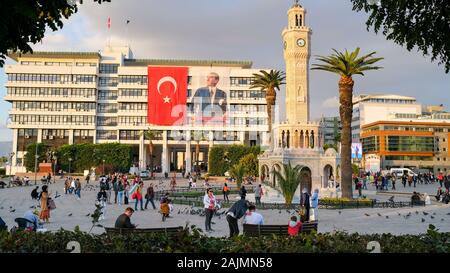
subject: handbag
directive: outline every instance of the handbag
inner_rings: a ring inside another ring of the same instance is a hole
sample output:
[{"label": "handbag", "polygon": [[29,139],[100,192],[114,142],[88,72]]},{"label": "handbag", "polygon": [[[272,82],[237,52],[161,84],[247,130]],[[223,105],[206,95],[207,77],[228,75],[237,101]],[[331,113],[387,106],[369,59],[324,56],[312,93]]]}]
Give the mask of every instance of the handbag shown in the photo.
[{"label": "handbag", "polygon": [[53,199],[48,199],[47,203],[49,210],[51,210],[56,209],[56,205]]}]

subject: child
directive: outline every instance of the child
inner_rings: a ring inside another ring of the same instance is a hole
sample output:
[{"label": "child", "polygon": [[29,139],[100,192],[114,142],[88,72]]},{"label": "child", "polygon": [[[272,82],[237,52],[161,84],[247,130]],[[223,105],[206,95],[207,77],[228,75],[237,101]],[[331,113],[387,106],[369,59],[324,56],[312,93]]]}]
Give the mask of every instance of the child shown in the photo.
[{"label": "child", "polygon": [[289,220],[288,229],[288,234],[291,236],[296,236],[299,232],[301,230],[302,222],[300,221],[297,222],[297,218],[296,216],[292,216],[290,222]]},{"label": "child", "polygon": [[168,199],[163,199],[160,205],[160,211],[162,215],[162,221],[166,221],[165,220],[169,215],[170,210],[169,203]]}]

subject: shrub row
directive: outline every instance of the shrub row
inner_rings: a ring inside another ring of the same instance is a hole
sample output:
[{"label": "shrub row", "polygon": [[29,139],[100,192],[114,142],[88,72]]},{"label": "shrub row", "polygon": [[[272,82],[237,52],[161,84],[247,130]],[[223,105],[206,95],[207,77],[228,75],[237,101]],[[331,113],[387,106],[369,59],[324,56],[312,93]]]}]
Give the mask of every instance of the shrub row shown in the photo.
[{"label": "shrub row", "polygon": [[[133,159],[132,152],[132,146],[124,144],[116,143],[95,144],[89,143],[83,143],[85,144],[62,145],[56,149],[57,163],[57,170],[61,169],[65,171],[69,171],[69,158],[71,158],[70,167],[70,171],[73,173],[83,173],[84,170],[89,170],[93,167],[100,166],[100,169],[96,169],[97,173],[103,173],[103,161],[104,159],[105,173],[113,172],[117,171],[122,172],[128,172]],[[27,171],[33,171],[35,166],[35,162],[36,144],[30,144],[27,148],[27,152],[24,163]],[[48,152],[53,148],[41,143],[37,145],[38,162],[48,161]]]},{"label": "shrub row", "polygon": [[94,253],[135,252],[168,253],[174,253],[178,252],[185,253],[368,253],[367,244],[371,241],[379,241],[382,253],[450,253],[450,233],[440,233],[431,224],[426,234],[420,235],[405,235],[397,236],[390,234],[361,235],[357,233],[349,234],[343,232],[318,234],[317,233],[303,234],[295,237],[279,236],[250,237],[240,236],[230,239],[225,237],[219,238],[205,236],[200,230],[193,226],[187,227],[182,231],[173,235],[156,234],[128,235],[93,235],[78,231],[69,231],[61,230],[54,233],[49,232],[45,233],[21,232],[12,233],[8,232],[0,232],[0,252],[25,253],[69,252],[66,248],[67,243],[71,241],[78,241],[81,246],[81,252]]},{"label": "shrub row", "polygon": [[[249,154],[259,155],[261,151],[260,146],[233,145],[218,145],[210,148],[208,159],[208,174],[215,176],[223,176],[230,168],[232,166],[238,163],[244,157]],[[249,169],[257,169],[257,165],[253,167],[254,163]]]}]

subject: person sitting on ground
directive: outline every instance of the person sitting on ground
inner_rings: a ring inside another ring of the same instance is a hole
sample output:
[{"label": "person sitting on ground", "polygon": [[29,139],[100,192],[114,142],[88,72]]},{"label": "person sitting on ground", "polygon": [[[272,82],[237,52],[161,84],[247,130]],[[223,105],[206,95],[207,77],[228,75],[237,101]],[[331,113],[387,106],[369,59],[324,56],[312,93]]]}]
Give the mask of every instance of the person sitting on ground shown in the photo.
[{"label": "person sitting on ground", "polygon": [[6,184],[7,185],[4,181],[0,181],[0,188],[5,188]]},{"label": "person sitting on ground", "polygon": [[445,194],[444,193],[441,187],[438,187],[437,193],[436,196],[435,195],[437,201],[441,201],[441,197]]},{"label": "person sitting on ground", "polygon": [[134,212],[134,211],[131,207],[127,207],[125,210],[125,212],[118,217],[115,223],[115,228],[135,228],[138,226],[134,224],[131,224],[131,222],[130,218]]},{"label": "person sitting on ground", "polygon": [[255,212],[256,208],[256,206],[252,204],[252,205],[249,206],[249,212],[245,215],[243,220],[243,224],[262,225],[264,224],[264,221],[263,216],[259,213]]},{"label": "person sitting on ground", "polygon": [[31,198],[34,200],[37,200],[39,196],[38,190],[39,188],[39,186],[36,186],[36,188],[32,190],[31,194]]},{"label": "person sitting on ground", "polygon": [[411,201],[413,205],[416,204],[420,203],[421,199],[420,200],[420,196],[417,192],[413,192],[413,195],[411,197]]},{"label": "person sitting on ground", "polygon": [[296,216],[292,216],[288,224],[288,234],[292,236],[293,236],[297,235],[300,231],[302,226],[302,222],[301,221],[297,221],[297,217]]}]

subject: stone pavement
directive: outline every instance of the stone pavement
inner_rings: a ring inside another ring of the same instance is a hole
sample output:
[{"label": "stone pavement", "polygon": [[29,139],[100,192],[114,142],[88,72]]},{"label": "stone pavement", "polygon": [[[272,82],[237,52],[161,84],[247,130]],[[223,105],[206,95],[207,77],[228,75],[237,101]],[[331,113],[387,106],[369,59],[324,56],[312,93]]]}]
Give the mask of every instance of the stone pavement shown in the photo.
[{"label": "stone pavement", "polygon": [[[330,232],[334,230],[363,233],[421,234],[425,232],[429,224],[433,224],[442,231],[450,231],[450,205],[437,203],[424,207],[412,207],[389,209],[373,209],[369,208],[359,209],[327,210],[323,209],[319,210],[319,232]],[[75,196],[70,194],[65,195],[63,191],[63,182],[59,181],[55,184],[48,185],[53,198],[57,191],[61,196],[55,199],[57,208],[51,211],[50,223],[44,226],[49,230],[54,231],[61,228],[72,230],[78,225],[82,231],[90,231],[92,218],[86,215],[93,213],[96,196],[98,188],[83,190],[81,194],[81,200],[77,200]],[[30,193],[34,186],[20,187],[0,189],[0,215],[10,228],[15,224],[14,219],[23,215],[32,206],[38,205],[36,201],[31,200]],[[165,222],[161,222],[161,217],[157,210],[153,210],[149,203],[149,209],[136,211],[132,217],[132,222],[137,224],[142,228],[183,226],[188,223],[204,229],[204,217],[179,213],[188,206],[176,205],[172,214]],[[292,212],[284,210],[262,210],[258,212],[264,216],[265,224],[287,224]],[[106,213],[106,219],[99,223],[109,227],[114,226],[117,216],[121,214],[127,206],[112,204],[107,206]],[[223,217],[213,217],[213,232],[209,233],[210,236],[227,236],[229,232],[227,220]],[[427,191],[434,192],[436,184],[418,190],[422,192]],[[94,227],[92,233],[104,233],[103,228]],[[177,179],[178,186],[187,184],[186,180]],[[168,188],[170,182],[166,181],[159,188]],[[390,195],[380,195],[376,198],[389,198]],[[249,193],[248,200],[255,201]],[[150,184],[148,179],[145,183],[145,188]],[[134,200],[128,206],[134,207]],[[114,203],[114,192],[112,192],[112,200]],[[152,182],[158,186],[158,180]],[[404,216],[411,212],[409,218]],[[263,195],[262,202],[266,201]],[[423,211],[429,214],[424,216]],[[97,182],[92,183],[98,186]],[[216,194],[221,197],[220,193]]]}]

